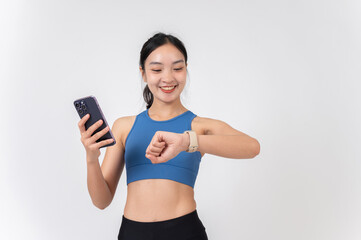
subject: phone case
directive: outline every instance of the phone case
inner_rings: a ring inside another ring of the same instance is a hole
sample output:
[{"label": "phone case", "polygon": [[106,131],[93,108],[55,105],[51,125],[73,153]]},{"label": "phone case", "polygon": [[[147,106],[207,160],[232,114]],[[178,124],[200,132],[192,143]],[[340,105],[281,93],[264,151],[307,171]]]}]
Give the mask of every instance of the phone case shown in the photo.
[{"label": "phone case", "polygon": [[[95,123],[99,120],[101,119],[103,120],[103,124],[95,130],[91,136],[92,136],[103,129],[108,126],[108,124],[101,109],[97,100],[94,95],[91,95],[86,97],[78,99],[74,101],[74,105],[81,119],[82,118],[87,114],[90,113],[90,117],[85,123],[85,128],[86,130]],[[102,136],[98,139],[95,141],[98,142],[108,139],[113,139],[113,142],[109,144],[105,145],[99,148],[101,148],[111,146],[115,144],[116,144],[116,142],[110,128],[109,127],[109,131],[107,132]]]}]

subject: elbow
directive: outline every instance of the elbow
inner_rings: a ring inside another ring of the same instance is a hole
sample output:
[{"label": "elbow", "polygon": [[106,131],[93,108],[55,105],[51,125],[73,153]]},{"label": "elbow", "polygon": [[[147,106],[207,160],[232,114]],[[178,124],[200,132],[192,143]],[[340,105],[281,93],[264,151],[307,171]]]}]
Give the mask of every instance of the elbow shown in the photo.
[{"label": "elbow", "polygon": [[255,156],[259,155],[260,151],[260,143],[255,139],[254,138],[253,148],[252,146],[253,151],[252,158],[257,157]]},{"label": "elbow", "polygon": [[106,209],[110,204],[110,203],[105,204],[101,204],[93,202],[93,205],[99,209],[102,210]]},{"label": "elbow", "polygon": [[96,206],[98,209],[103,210],[108,206]]},{"label": "elbow", "polygon": [[92,199],[92,201],[93,205],[99,209],[102,210],[106,209],[111,203],[113,199],[114,195],[115,194],[111,194],[107,199],[96,199],[98,200]]},{"label": "elbow", "polygon": [[107,208],[109,206],[107,205],[102,206],[100,205],[95,205],[98,209],[103,210]]}]

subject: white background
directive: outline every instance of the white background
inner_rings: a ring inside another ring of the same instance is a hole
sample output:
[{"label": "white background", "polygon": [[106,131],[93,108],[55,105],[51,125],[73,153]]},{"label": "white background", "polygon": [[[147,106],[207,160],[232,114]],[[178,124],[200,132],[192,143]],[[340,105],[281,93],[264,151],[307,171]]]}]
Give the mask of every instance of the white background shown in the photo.
[{"label": "white background", "polygon": [[[185,106],[198,115],[222,120],[239,130],[257,139],[261,145],[261,152],[255,159],[230,159],[207,154],[203,157],[195,187],[195,195],[198,213],[205,227],[210,240],[258,240],[269,239],[318,240],[361,239],[361,180],[360,123],[361,1],[330,0],[282,1],[251,0],[247,1],[49,1],[12,1],[0,3],[0,49],[1,155],[0,239],[116,239],[120,225],[126,198],[126,177],[124,169],[114,200],[108,208],[100,210],[93,206],[86,186],[86,159],[77,124],[80,119],[73,105],[75,99],[90,95],[96,96],[110,126],[118,117],[137,114],[145,109],[138,66],[140,49],[145,41],[159,31],[172,34],[184,42],[188,53],[189,84]],[[105,150],[101,151],[100,162],[104,157]]]}]

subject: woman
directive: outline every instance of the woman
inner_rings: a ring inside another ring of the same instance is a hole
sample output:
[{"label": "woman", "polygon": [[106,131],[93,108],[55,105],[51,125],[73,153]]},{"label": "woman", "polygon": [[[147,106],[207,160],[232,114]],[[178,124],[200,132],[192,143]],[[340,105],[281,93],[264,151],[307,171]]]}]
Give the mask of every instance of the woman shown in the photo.
[{"label": "woman", "polygon": [[83,116],[78,125],[81,133],[81,140],[86,150],[88,188],[93,204],[101,209],[106,208],[112,201],[125,164],[127,175],[127,199],[118,238],[124,240],[138,239],[143,240],[151,239],[194,240],[201,240],[208,239],[205,229],[196,211],[196,203],[194,199],[194,185],[198,171],[201,158],[206,153],[228,158],[252,158],[259,154],[260,146],[257,140],[233,128],[224,121],[198,116],[183,106],[180,100],[180,96],[186,83],[187,67],[187,52],[182,42],[176,37],[162,33],[157,33],[144,44],[141,51],[139,67],[143,80],[147,85],[144,90],[143,96],[147,104],[147,109],[136,116],[127,116],[116,119],[112,127],[113,134],[116,139],[116,145],[107,148],[101,168],[98,159],[100,154],[99,147],[107,144],[113,140],[104,140],[96,144],[96,140],[106,133],[110,129],[105,129],[92,136],[91,135],[102,123],[95,123],[86,131],[84,125],[90,115]]}]

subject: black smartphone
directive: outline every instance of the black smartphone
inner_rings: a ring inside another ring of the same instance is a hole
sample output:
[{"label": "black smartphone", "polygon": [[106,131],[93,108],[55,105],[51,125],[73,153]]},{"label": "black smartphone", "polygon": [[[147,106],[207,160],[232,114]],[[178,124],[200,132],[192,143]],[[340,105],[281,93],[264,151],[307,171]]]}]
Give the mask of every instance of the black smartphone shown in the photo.
[{"label": "black smartphone", "polygon": [[[97,100],[94,96],[91,95],[86,97],[78,99],[74,101],[74,105],[81,119],[82,118],[87,114],[90,113],[90,117],[85,123],[85,128],[86,130],[95,123],[101,119],[102,119],[103,122],[101,126],[96,129],[91,136],[95,134],[108,126],[107,122],[101,109]],[[108,144],[101,147],[100,148],[114,145],[116,142],[109,126],[109,131],[98,139],[95,141],[98,142],[109,139],[113,139],[113,142]]]}]

